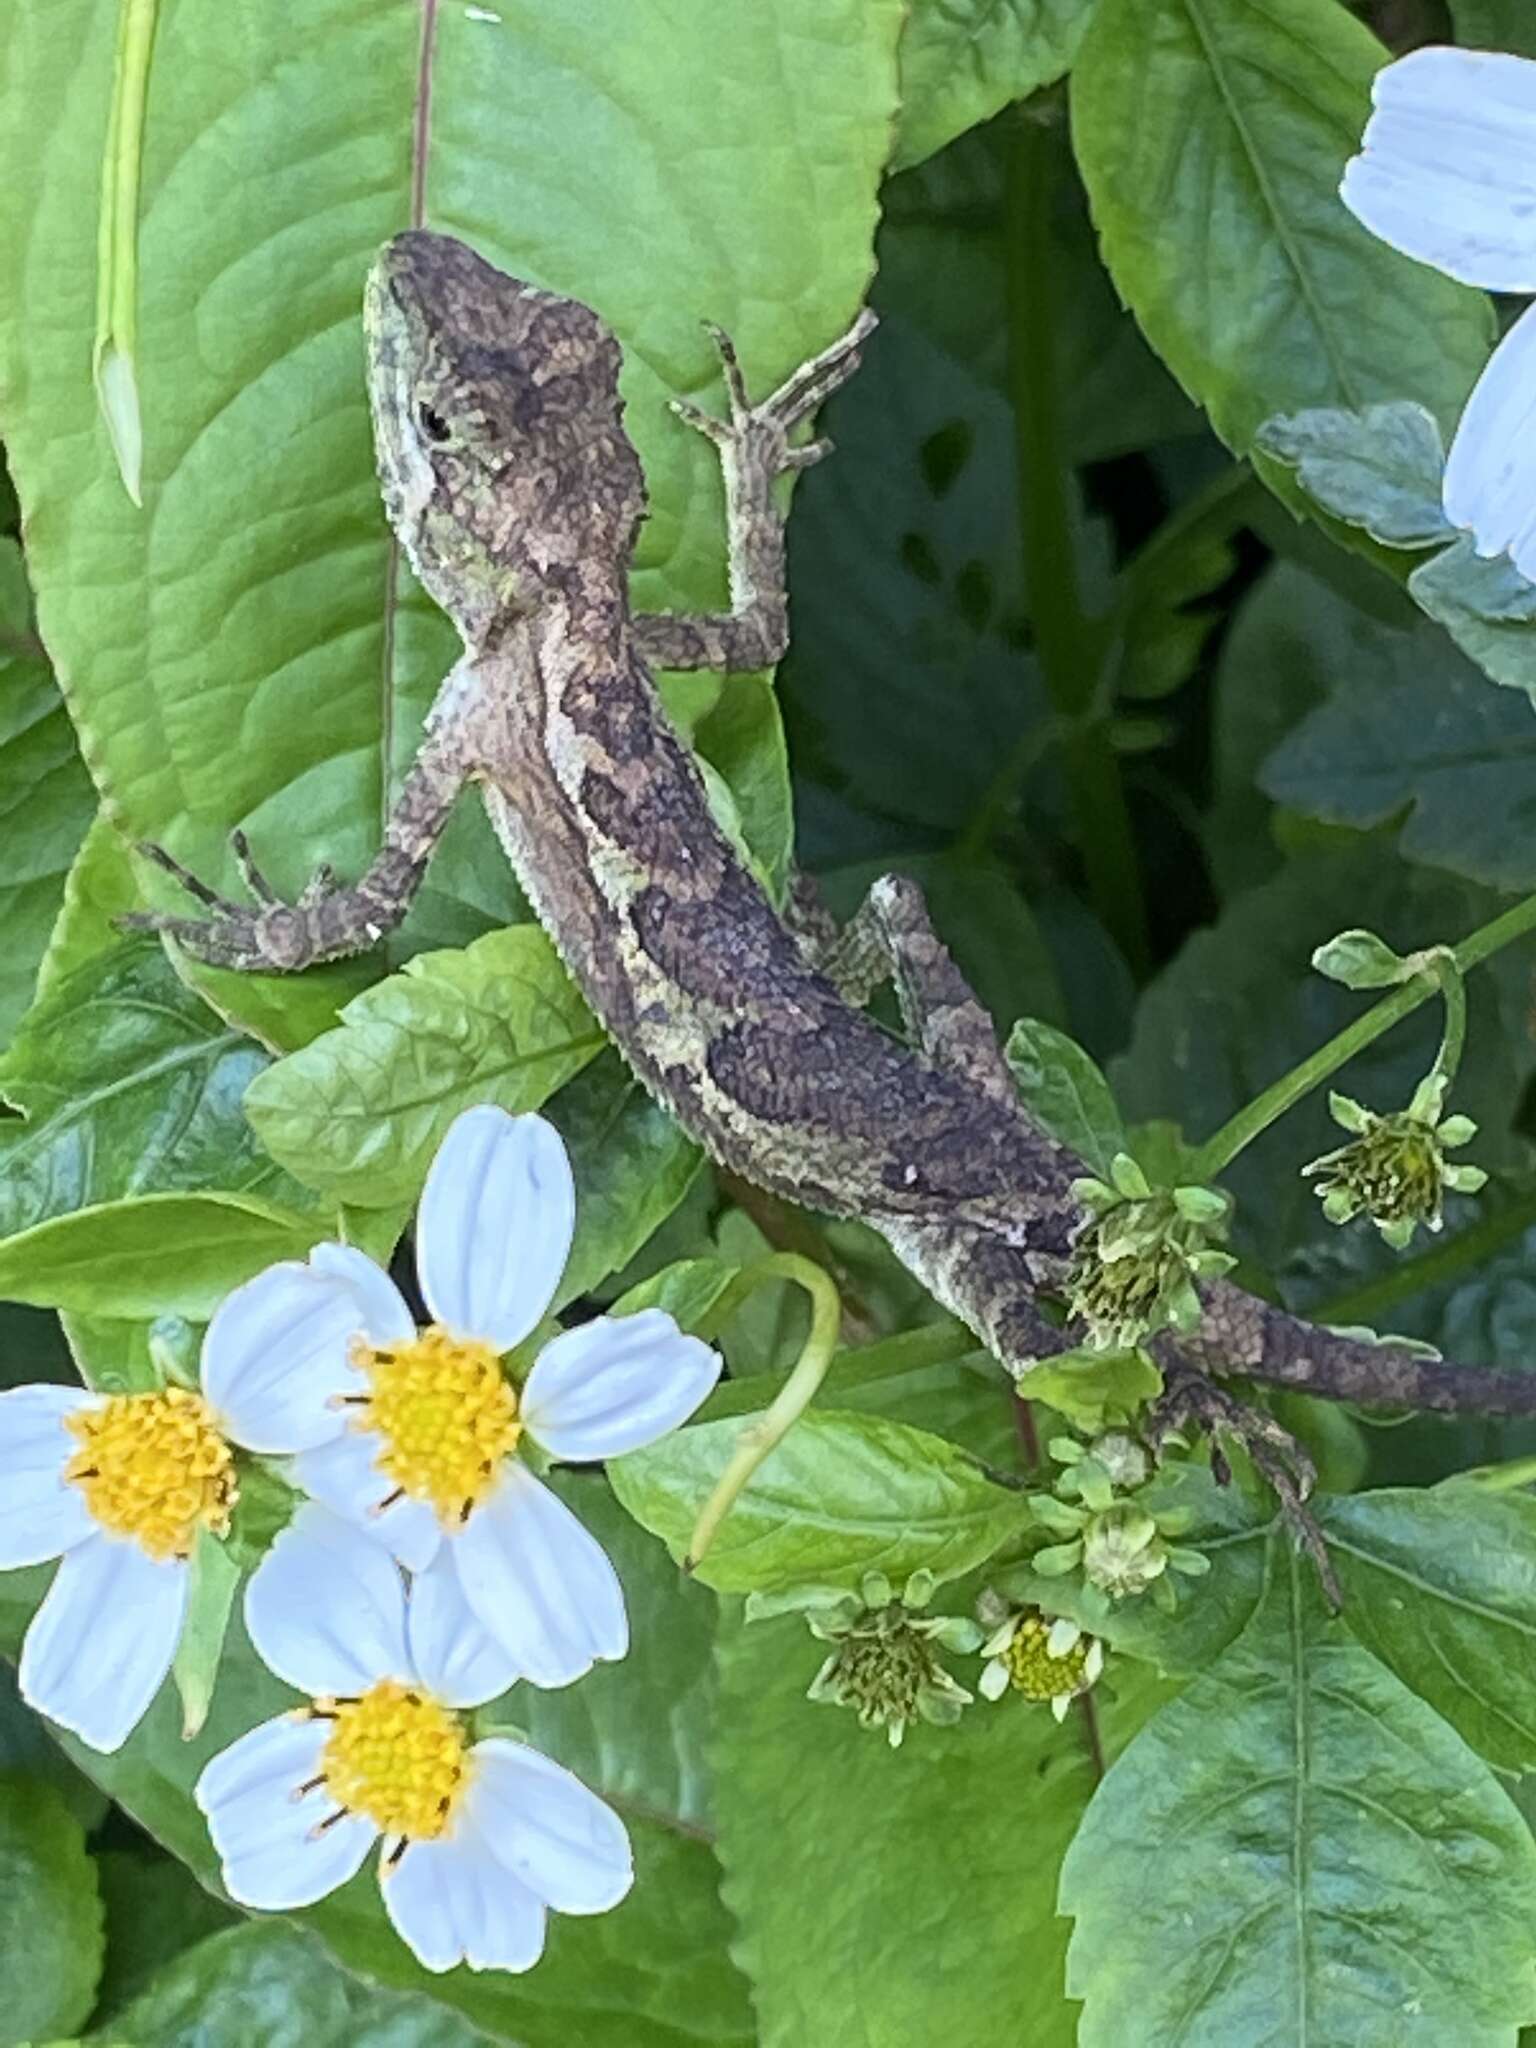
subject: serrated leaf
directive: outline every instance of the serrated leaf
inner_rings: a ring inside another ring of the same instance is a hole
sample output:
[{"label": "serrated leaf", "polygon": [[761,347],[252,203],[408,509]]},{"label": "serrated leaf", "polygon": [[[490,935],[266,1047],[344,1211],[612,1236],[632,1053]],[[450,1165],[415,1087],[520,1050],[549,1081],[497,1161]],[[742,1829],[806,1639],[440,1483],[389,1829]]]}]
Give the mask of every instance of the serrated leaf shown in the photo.
[{"label": "serrated leaf", "polygon": [[656,1103],[614,1049],[608,1049],[567,1083],[544,1106],[544,1112],[561,1132],[570,1156],[577,1189],[576,1228],[572,1248],[553,1303],[556,1311],[624,1267],[684,1198],[700,1171],[703,1155],[666,1110]]},{"label": "serrated leaf", "polygon": [[[801,1585],[857,1586],[866,1571],[881,1570],[896,1583],[923,1567],[942,1583],[979,1565],[1030,1522],[1023,1496],[987,1480],[972,1457],[927,1432],[862,1414],[816,1411],[803,1415],[744,1489],[697,1569],[699,1579],[723,1592],[782,1591]],[[620,1501],[642,1525],[664,1539],[675,1558],[683,1558],[696,1517],[737,1442],[742,1425],[724,1421],[695,1425],[609,1463],[609,1474]]]},{"label": "serrated leaf", "polygon": [[1536,1706],[1530,1679],[1536,1664],[1536,1499],[1453,1480],[1429,1490],[1389,1488],[1329,1502],[1323,1520],[1329,1550],[1345,1596],[1345,1618],[1356,1637],[1456,1728],[1467,1742],[1498,1767],[1517,1772],[1536,1769]]},{"label": "serrated leaf", "polygon": [[1046,1132],[1081,1157],[1096,1174],[1107,1177],[1115,1156],[1129,1149],[1124,1126],[1107,1081],[1095,1061],[1067,1034],[1033,1017],[1015,1022],[1004,1053],[1026,1108]]},{"label": "serrated leaf", "polygon": [[1337,194],[1339,176],[1365,128],[1371,76],[1385,54],[1366,28],[1329,0],[1101,0],[1072,73],[1073,130],[1107,266],[1146,334],[1231,447],[1248,450],[1262,421],[1280,412],[1413,398],[1445,422],[1453,419],[1487,356],[1493,333],[1487,300],[1387,248],[1350,217]]},{"label": "serrated leaf", "polygon": [[[1059,1727],[1046,1707],[1013,1697],[969,1706],[956,1729],[914,1725],[897,1751],[848,1711],[808,1702],[804,1693],[826,1652],[798,1617],[723,1626],[719,1806],[726,1897],[741,1924],[738,1952],[753,1981],[763,2048],[840,2048],[843,2043],[1020,2043],[1032,2048],[1073,2048],[1077,2020],[1061,1980],[1065,1929],[1055,1915],[1058,1864],[1094,1786],[1093,1742],[1112,1757],[1152,1710],[1160,1694],[1147,1673],[1116,1665],[1091,1700]],[[963,1684],[975,1677],[974,1660],[947,1657]]]},{"label": "serrated leaf", "polygon": [[10,536],[0,536],[0,920],[6,939],[0,954],[0,1046],[4,1043],[32,997],[35,979],[62,896],[65,876],[94,813],[95,799],[57,688],[32,626],[30,598],[19,545]]},{"label": "serrated leaf", "polygon": [[1255,447],[1294,468],[1304,490],[1322,508],[1388,546],[1420,549],[1451,539],[1454,533],[1442,507],[1445,450],[1439,426],[1432,412],[1409,400],[1365,405],[1362,409],[1322,408],[1267,419],[1256,431]]},{"label": "serrated leaf", "polygon": [[434,1152],[455,1116],[475,1104],[494,1103],[513,1113],[536,1109],[601,1049],[604,1038],[540,926],[524,925],[486,935],[463,950],[425,953],[345,1005],[340,1026],[269,1068],[245,1093],[245,1114],[272,1155],[327,1195],[374,1208],[409,1200],[419,1191]]},{"label": "serrated leaf", "polygon": [[1415,570],[1408,580],[1408,592],[1428,614],[1444,626],[1458,646],[1496,683],[1522,691],[1536,701],[1536,587],[1523,578],[1506,556],[1489,560],[1478,554],[1473,536],[1464,533],[1449,547]]},{"label": "serrated leaf", "polygon": [[1057,81],[1071,67],[1096,0],[966,0],[916,0],[901,45],[901,109],[892,168],[899,170],[918,164],[971,127],[990,119],[1000,108]]},{"label": "serrated leaf", "polygon": [[347,1975],[315,1934],[277,1922],[242,1926],[212,1934],[165,1965],[134,1999],[116,2012],[101,2041],[153,2043],[156,2048],[309,2048],[476,2048],[486,2037],[429,1996],[372,1987]]},{"label": "serrated leaf", "polygon": [[0,2040],[7,2048],[73,2032],[89,2015],[103,1962],[102,1914],[95,1877],[80,1826],[52,1785],[6,1773],[0,1776]]},{"label": "serrated leaf", "polygon": [[1361,2048],[1513,2048],[1515,2027],[1536,2015],[1536,1977],[1528,1932],[1536,1907],[1536,1844],[1494,1775],[1441,1719],[1325,1615],[1307,1563],[1288,1554],[1277,1562],[1264,1604],[1234,1648],[1146,1726],[1102,1782],[1062,1867],[1061,1905],[1076,1921],[1068,1954],[1068,1989],[1084,2001],[1081,2048],[1176,2038],[1188,2048],[1351,2042]]}]

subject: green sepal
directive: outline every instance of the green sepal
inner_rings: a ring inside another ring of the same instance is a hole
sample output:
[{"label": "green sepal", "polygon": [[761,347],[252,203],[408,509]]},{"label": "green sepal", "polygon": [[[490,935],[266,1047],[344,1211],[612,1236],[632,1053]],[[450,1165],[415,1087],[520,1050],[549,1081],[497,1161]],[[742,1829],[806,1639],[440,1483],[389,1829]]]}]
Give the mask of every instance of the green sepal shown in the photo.
[{"label": "green sepal", "polygon": [[187,1568],[189,1576],[185,1616],[171,1671],[182,1706],[182,1737],[188,1741],[200,1734],[208,1716],[228,1624],[241,1571],[229,1547],[204,1526],[198,1526]]}]

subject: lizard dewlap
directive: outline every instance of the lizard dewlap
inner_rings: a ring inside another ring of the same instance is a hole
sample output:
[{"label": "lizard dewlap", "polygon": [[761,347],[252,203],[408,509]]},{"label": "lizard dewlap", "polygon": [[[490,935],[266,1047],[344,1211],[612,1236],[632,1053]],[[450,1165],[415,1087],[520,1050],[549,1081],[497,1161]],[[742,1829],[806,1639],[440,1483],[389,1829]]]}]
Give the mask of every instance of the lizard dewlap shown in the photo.
[{"label": "lizard dewlap", "polygon": [[516,1394],[503,1375],[496,1355],[485,1342],[458,1337],[435,1325],[420,1332],[415,1339],[377,1348],[360,1343],[352,1355],[369,1382],[370,1392],[354,1399],[358,1426],[377,1432],[384,1445],[375,1462],[397,1489],[434,1507],[444,1522],[460,1520],[491,1491],[501,1459],[514,1449],[522,1432]]}]

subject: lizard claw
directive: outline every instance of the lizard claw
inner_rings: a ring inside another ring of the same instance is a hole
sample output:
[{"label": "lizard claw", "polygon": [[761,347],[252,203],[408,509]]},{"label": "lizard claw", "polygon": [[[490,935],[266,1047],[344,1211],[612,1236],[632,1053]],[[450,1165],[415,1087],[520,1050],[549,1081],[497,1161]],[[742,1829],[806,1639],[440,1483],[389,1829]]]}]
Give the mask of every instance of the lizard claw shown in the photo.
[{"label": "lizard claw", "polygon": [[306,912],[327,893],[334,881],[329,868],[317,872],[297,906],[290,906],[275,892],[255,861],[243,831],[231,833],[231,845],[244,882],[255,899],[255,907],[243,905],[217,893],[156,842],[140,842],[138,852],[170,875],[182,889],[211,913],[205,920],[156,912],[129,912],[114,920],[119,930],[151,932],[171,937],[190,954],[209,965],[243,971],[280,971],[298,969],[315,957]]},{"label": "lizard claw", "polygon": [[771,473],[807,468],[830,452],[831,442],[822,439],[792,447],[788,436],[859,368],[861,346],[877,324],[877,316],[867,306],[843,336],[794,372],[772,395],[755,406],[750,400],[734,343],[724,329],[711,321],[704,324],[720,355],[730,412],[723,420],[686,400],[676,397],[669,402],[675,415],[720,447],[755,448]]}]

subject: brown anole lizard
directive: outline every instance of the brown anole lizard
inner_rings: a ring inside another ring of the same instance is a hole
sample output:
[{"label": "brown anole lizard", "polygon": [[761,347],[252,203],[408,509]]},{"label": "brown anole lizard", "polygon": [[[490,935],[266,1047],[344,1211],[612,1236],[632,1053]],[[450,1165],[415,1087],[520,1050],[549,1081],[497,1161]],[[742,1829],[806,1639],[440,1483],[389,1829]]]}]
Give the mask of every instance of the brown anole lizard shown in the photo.
[{"label": "brown anole lizard", "polygon": [[[649,669],[771,666],[787,644],[783,537],[773,480],[827,452],[794,435],[853,370],[874,323],[869,313],[761,404],[750,403],[729,340],[717,332],[730,406],[726,419],[675,406],[719,448],[726,484],[732,610],[703,616],[633,614],[627,573],[646,498],[639,460],[622,426],[619,344],[585,304],[513,280],[452,237],[413,230],[382,250],[366,287],[369,387],[384,500],[393,528],[423,584],[458,626],[466,651],[445,680],[375,860],[357,884],[340,887],[323,871],[292,907],[275,898],[236,836],[254,908],[216,896],[164,854],[156,855],[212,913],[208,919],[144,916],[204,960],[229,968],[293,970],[368,947],[401,920],[462,786],[475,781],[526,893],[583,993],[640,1079],[717,1160],[744,1179],[815,1210],[863,1218],[1026,1386],[1030,1364],[1071,1341],[1042,1311],[1082,1219],[1070,1185],[1082,1165],[1034,1125],[1021,1106],[987,1018],[932,929],[915,886],[887,877],[838,939],[788,928],[715,820],[696,763],[667,720]],[[1358,1400],[1449,1411],[1536,1413],[1536,1375],[1461,1367],[1313,1327],[1221,1280],[1203,1285],[1204,1320],[1196,1336],[1157,1342],[1164,1367],[1205,1390],[1206,1419],[1238,1419],[1191,1366]],[[895,1042],[859,1005],[885,973],[894,977],[913,1044]]]}]

